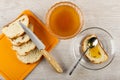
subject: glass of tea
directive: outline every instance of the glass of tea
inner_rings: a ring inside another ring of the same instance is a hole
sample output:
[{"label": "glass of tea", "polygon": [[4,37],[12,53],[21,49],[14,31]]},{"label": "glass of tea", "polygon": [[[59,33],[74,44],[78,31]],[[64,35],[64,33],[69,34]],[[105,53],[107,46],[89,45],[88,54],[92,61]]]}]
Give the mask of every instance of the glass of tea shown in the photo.
[{"label": "glass of tea", "polygon": [[83,16],[81,10],[74,4],[70,2],[60,2],[58,3],[57,3],[50,8],[47,14],[46,19],[46,24],[49,29],[50,32],[54,35],[60,39],[68,39],[73,37],[79,33],[80,32],[83,25]]}]

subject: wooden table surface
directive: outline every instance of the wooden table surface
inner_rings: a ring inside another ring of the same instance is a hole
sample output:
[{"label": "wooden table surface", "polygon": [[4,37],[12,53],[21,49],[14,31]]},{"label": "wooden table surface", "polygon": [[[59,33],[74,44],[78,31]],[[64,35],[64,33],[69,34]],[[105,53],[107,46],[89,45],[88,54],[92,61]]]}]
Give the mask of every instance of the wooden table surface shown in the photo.
[{"label": "wooden table surface", "polygon": [[[75,71],[72,76],[68,76],[68,71],[69,71],[71,66],[75,61],[74,55],[71,49],[73,39],[65,40],[61,40],[59,44],[51,51],[51,53],[60,64],[64,70],[64,73],[60,74],[56,73],[44,58],[39,65],[27,76],[25,80],[120,80],[120,48],[120,24],[120,0],[66,0],[72,2],[79,6],[82,11],[84,15],[84,25],[82,30],[92,27],[98,27],[102,28],[106,30],[112,35],[114,39],[115,45],[114,50],[115,48],[115,54],[116,54],[114,59],[110,65],[103,69],[95,71],[91,70],[88,70],[83,67],[79,65]],[[30,9],[32,11],[45,23],[45,17],[48,10],[53,4],[57,2],[64,1],[64,0],[22,0],[0,0],[0,28],[6,24],[10,22],[18,16],[22,11],[26,9]]]}]

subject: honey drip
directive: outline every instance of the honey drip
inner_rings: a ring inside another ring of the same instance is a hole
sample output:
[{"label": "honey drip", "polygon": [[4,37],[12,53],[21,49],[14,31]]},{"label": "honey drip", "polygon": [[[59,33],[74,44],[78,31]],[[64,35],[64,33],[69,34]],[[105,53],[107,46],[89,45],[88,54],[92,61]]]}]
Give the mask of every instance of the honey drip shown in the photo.
[{"label": "honey drip", "polygon": [[91,48],[89,50],[89,55],[94,58],[100,58],[101,56],[101,54],[99,50],[99,45],[95,46],[97,47]]}]

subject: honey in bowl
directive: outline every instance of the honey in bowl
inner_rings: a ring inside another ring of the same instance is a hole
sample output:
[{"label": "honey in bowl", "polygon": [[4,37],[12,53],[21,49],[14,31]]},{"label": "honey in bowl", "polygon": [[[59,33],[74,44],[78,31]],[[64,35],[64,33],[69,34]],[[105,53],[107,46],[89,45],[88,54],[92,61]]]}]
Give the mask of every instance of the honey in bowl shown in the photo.
[{"label": "honey in bowl", "polygon": [[78,7],[74,4],[70,2],[61,2],[56,4],[49,10],[49,11],[47,15],[47,25],[50,31],[59,38],[64,39],[70,38],[73,37],[81,30],[83,22],[82,21],[82,15]]}]

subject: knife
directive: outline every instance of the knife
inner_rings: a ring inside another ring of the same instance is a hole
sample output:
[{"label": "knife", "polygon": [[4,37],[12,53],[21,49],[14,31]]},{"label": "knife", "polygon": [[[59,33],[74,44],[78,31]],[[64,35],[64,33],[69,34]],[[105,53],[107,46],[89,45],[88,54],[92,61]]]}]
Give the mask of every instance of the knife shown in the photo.
[{"label": "knife", "polygon": [[26,33],[31,39],[32,41],[37,47],[40,51],[40,52],[47,60],[53,67],[57,72],[61,73],[64,71],[62,69],[55,59],[45,50],[45,46],[37,37],[32,31],[23,24],[20,22],[19,23],[22,28],[23,28]]}]

